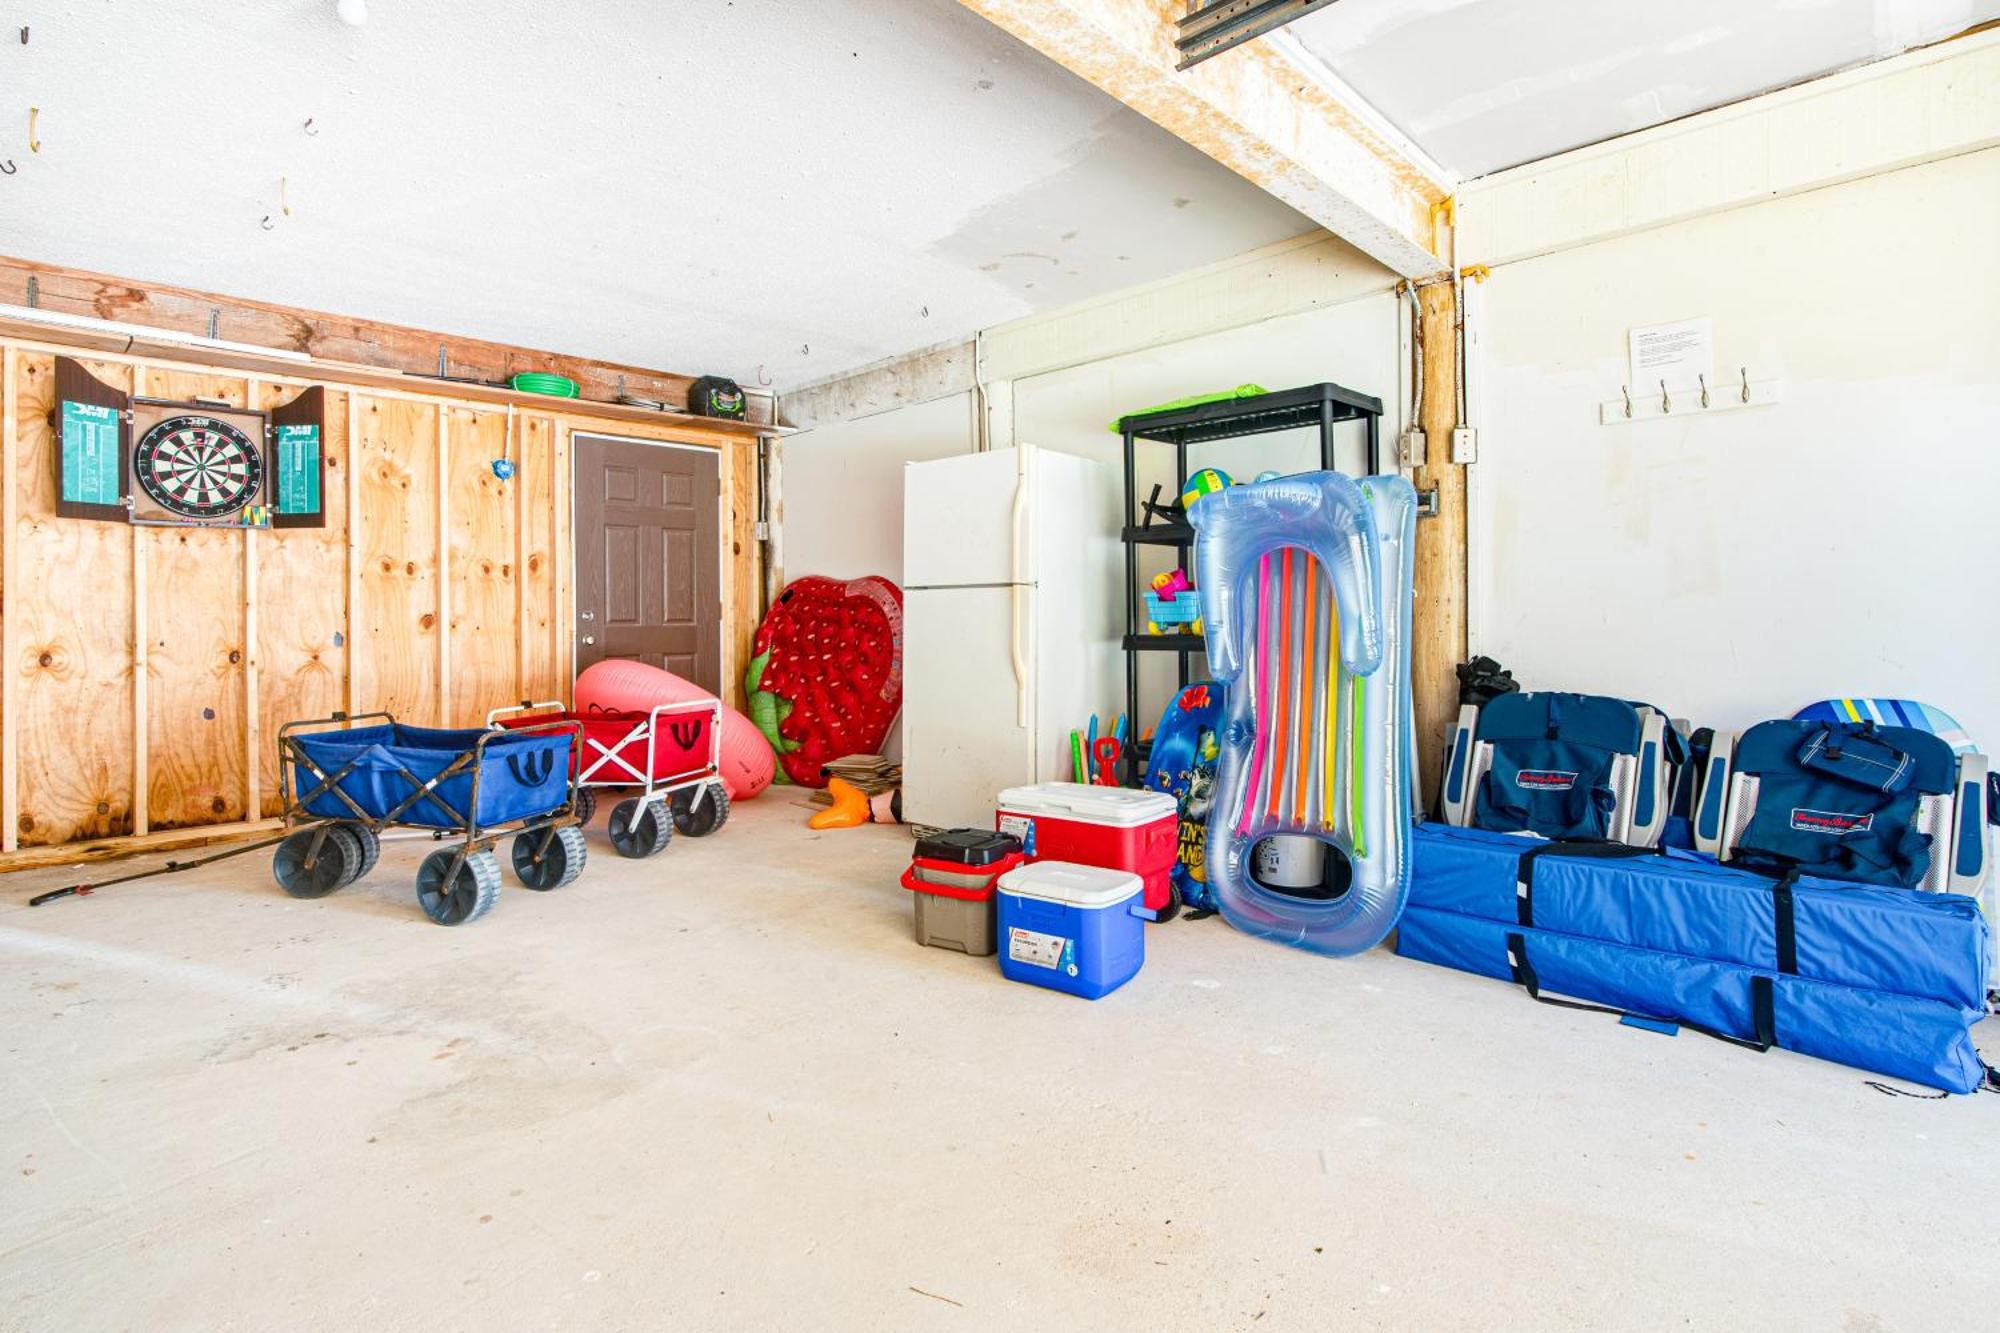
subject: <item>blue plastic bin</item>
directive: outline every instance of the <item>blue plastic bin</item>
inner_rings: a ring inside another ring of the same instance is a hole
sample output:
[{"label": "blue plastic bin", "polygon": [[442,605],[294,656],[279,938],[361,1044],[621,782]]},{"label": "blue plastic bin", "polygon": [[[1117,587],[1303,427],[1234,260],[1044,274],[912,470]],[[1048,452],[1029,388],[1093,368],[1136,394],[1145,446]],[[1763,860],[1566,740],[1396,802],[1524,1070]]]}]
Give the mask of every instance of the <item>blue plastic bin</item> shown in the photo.
[{"label": "blue plastic bin", "polygon": [[1007,978],[1095,1000],[1113,991],[1135,976],[1145,961],[1143,882],[1128,872],[1047,860],[1019,867],[1000,877],[996,893],[1000,967]]},{"label": "blue plastic bin", "polygon": [[[425,783],[436,777],[490,733],[481,729],[445,730],[387,723],[379,725],[296,736],[293,741],[330,777],[353,760],[355,766],[337,785],[373,818],[384,818],[416,790],[401,768]],[[545,815],[563,805],[568,798],[571,733],[494,736],[483,753],[477,822],[482,828]],[[436,787],[437,801],[427,796],[396,817],[396,823],[448,829],[462,829],[470,806],[473,769],[469,766]],[[353,819],[356,812],[331,789],[304,803],[309,814]],[[294,764],[295,793],[303,797],[322,783],[303,765]]]}]

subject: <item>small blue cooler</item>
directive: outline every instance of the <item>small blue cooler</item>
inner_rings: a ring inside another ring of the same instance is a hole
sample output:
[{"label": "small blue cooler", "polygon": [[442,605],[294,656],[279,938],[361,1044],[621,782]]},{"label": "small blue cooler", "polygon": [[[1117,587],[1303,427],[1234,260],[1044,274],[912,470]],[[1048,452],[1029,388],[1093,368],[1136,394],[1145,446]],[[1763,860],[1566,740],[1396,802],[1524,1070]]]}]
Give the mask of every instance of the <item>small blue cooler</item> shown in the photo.
[{"label": "small blue cooler", "polygon": [[1010,979],[1094,999],[1116,990],[1139,971],[1144,961],[1144,923],[1147,918],[1141,878],[1130,872],[1045,860],[1021,866],[1000,877],[996,892],[1000,969]]}]

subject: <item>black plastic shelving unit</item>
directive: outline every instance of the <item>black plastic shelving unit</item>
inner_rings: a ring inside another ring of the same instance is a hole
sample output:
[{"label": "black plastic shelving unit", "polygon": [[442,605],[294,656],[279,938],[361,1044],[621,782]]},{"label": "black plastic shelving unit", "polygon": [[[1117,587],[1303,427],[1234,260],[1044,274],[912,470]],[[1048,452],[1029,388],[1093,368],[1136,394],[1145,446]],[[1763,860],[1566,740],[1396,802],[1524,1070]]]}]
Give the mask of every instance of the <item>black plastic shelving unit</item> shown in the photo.
[{"label": "black plastic shelving unit", "polygon": [[1335,425],[1358,422],[1364,430],[1368,473],[1379,472],[1381,400],[1333,383],[1321,383],[1276,392],[1124,417],[1118,424],[1123,438],[1126,625],[1125,633],[1127,713],[1137,761],[1127,766],[1132,782],[1141,778],[1151,744],[1136,739],[1144,729],[1139,704],[1139,653],[1166,652],[1177,654],[1179,686],[1189,685],[1192,656],[1204,650],[1204,637],[1190,633],[1151,635],[1143,632],[1143,590],[1138,587],[1138,547],[1153,544],[1179,549],[1183,569],[1194,541],[1193,527],[1184,523],[1138,524],[1137,444],[1144,442],[1172,445],[1175,453],[1175,497],[1182,493],[1189,475],[1188,452],[1192,445],[1314,427],[1319,431],[1320,467],[1335,469]]}]

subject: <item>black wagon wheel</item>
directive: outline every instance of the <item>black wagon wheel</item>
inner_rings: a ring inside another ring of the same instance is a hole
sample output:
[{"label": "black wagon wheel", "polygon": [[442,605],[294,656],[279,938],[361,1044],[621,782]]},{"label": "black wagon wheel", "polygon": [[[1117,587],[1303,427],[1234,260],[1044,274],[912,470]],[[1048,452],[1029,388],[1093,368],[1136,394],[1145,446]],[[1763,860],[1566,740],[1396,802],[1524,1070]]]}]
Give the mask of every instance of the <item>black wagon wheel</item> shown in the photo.
[{"label": "black wagon wheel", "polygon": [[1173,920],[1181,913],[1185,905],[1183,896],[1177,883],[1170,882],[1167,901],[1158,911],[1156,918],[1157,923],[1165,923]]},{"label": "black wagon wheel", "polygon": [[673,822],[676,831],[689,837],[704,837],[721,828],[729,818],[731,806],[726,786],[718,781],[710,781],[699,786],[681,789],[672,794]]},{"label": "black wagon wheel", "polygon": [[597,791],[589,787],[583,787],[576,790],[575,811],[580,825],[588,825],[594,819],[598,805]]},{"label": "black wagon wheel", "polygon": [[639,798],[628,798],[613,808],[607,828],[614,848],[622,857],[641,859],[655,855],[667,846],[674,831],[672,822],[666,813],[666,803],[658,800],[645,801]]},{"label": "black wagon wheel", "polygon": [[363,857],[362,849],[351,833],[341,825],[295,831],[280,843],[273,857],[273,875],[286,893],[296,898],[309,899],[324,897],[350,882],[358,873]]},{"label": "black wagon wheel", "polygon": [[431,920],[442,925],[454,926],[469,923],[489,911],[497,899],[501,884],[499,864],[496,856],[489,851],[467,855],[460,861],[458,852],[447,849],[431,853],[421,865],[417,879],[417,894],[420,905]]},{"label": "black wagon wheel", "polygon": [[337,826],[356,840],[360,853],[359,863],[349,879],[349,883],[359,881],[372,872],[379,860],[381,844],[379,835],[372,829],[358,822],[346,821]]},{"label": "black wagon wheel", "polygon": [[521,833],[513,840],[511,858],[515,875],[525,887],[538,891],[550,891],[571,884],[582,871],[587,857],[586,843],[580,828],[568,826],[553,830],[541,829]]}]

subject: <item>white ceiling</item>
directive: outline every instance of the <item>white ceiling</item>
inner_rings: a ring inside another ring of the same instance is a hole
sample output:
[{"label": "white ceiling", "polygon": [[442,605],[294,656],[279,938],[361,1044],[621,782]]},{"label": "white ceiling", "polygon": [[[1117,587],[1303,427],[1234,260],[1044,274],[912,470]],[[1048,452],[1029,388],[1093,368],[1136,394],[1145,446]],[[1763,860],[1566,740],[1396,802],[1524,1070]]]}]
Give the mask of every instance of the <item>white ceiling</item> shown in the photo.
[{"label": "white ceiling", "polygon": [[1291,25],[1288,32],[1454,176],[1470,178],[1639,129],[1943,38],[2000,15],[2000,0],[1341,0]]},{"label": "white ceiling", "polygon": [[[791,385],[1189,268],[1310,230],[1308,221],[949,0],[483,0],[482,4],[371,0],[365,28],[341,25],[330,0],[29,0],[0,14],[0,155],[19,170],[0,179],[0,252],[46,262],[646,366]],[[40,154],[25,151],[26,108],[39,105]]]}]

